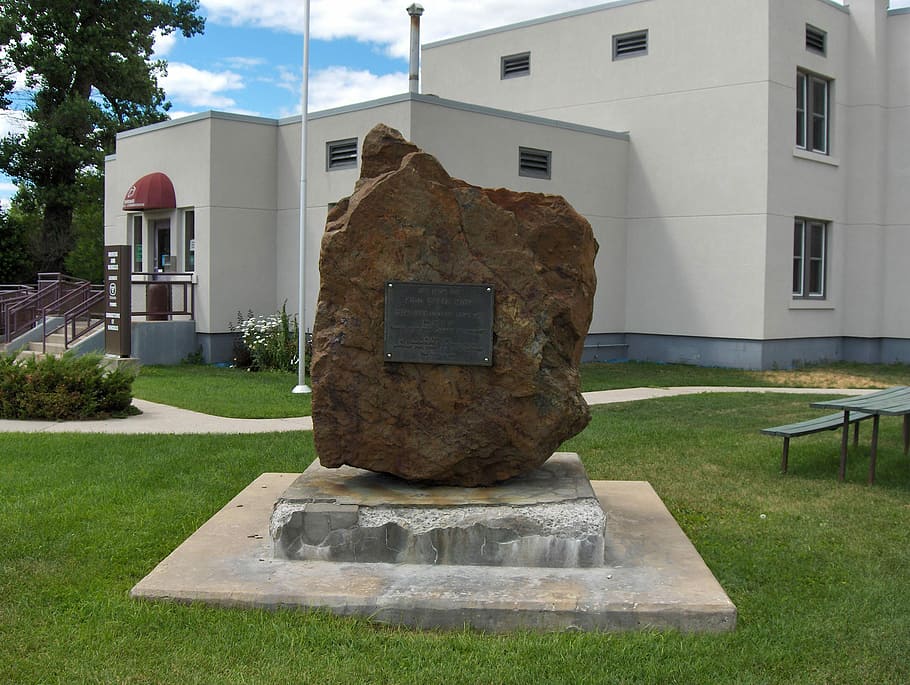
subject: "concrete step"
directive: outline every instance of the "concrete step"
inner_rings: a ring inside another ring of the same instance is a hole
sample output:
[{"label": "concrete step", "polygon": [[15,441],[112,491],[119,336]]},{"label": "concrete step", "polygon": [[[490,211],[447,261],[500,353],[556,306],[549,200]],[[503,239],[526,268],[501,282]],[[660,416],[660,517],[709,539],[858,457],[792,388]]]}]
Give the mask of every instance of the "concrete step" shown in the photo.
[{"label": "concrete step", "polygon": [[65,344],[62,339],[58,342],[54,342],[49,338],[45,346],[40,341],[36,342],[30,342],[26,350],[38,353],[52,354],[56,356],[62,355],[66,350]]},{"label": "concrete step", "polygon": [[33,358],[40,361],[42,359],[46,356],[39,351],[28,349],[23,349],[19,351],[16,357],[16,363],[21,363],[29,359]]}]

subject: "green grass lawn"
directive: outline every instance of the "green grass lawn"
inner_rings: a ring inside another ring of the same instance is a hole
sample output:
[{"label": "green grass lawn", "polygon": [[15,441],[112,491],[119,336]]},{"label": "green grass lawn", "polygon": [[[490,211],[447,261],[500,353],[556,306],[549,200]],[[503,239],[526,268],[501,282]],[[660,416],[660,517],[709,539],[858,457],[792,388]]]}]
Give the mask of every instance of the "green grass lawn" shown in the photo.
[{"label": "green grass lawn", "polygon": [[650,480],[739,609],[739,625],[733,634],[687,635],[670,632],[487,635],[471,631],[418,632],[303,611],[234,610],[133,601],[128,590],[242,488],[264,471],[300,471],[313,456],[312,436],[302,433],[243,436],[121,436],[0,433],[0,683],[446,683],[901,683],[910,681],[910,487],[910,460],[901,453],[899,419],[883,418],[877,486],[865,486],[869,429],[864,424],[860,448],[851,452],[846,483],[837,483],[838,433],[824,433],[792,441],[789,475],[778,474],[780,440],[758,435],[758,429],[806,417],[811,396],[711,394],[596,407],[591,425],[564,447],[580,452],[592,478]]},{"label": "green grass lawn", "polygon": [[[310,397],[290,393],[297,381],[296,374],[276,372],[248,372],[243,370],[208,366],[181,365],[168,367],[143,367],[133,386],[134,397],[220,416],[240,418],[277,418],[310,415]],[[694,385],[727,386],[775,386],[852,388],[857,387],[887,387],[893,385],[910,385],[910,365],[888,365],[838,364],[808,367],[792,371],[747,371],[732,369],[709,368],[686,365],[629,362],[618,364],[586,364],[581,367],[583,391],[636,387],[660,387]]]},{"label": "green grass lawn", "polygon": [[254,372],[238,369],[198,365],[181,365],[177,366],[143,366],[133,385],[134,397],[213,415],[236,418],[281,418],[310,415],[310,396],[290,392],[297,383],[297,374],[273,371]]}]

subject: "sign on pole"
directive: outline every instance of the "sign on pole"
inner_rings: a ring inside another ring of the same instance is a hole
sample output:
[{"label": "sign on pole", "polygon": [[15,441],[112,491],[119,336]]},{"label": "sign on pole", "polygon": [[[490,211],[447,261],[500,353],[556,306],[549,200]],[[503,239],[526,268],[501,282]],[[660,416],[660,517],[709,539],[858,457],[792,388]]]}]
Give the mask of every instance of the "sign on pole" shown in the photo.
[{"label": "sign on pole", "polygon": [[130,289],[131,275],[130,245],[111,245],[104,248],[105,260],[105,280],[106,298],[105,321],[105,354],[126,358],[131,356],[131,293]]}]

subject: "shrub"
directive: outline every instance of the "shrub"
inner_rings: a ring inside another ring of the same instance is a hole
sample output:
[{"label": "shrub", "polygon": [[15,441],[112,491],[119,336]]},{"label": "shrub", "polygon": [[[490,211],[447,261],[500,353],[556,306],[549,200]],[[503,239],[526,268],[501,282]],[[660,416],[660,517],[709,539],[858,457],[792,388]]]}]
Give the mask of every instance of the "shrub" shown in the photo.
[{"label": "shrub", "polygon": [[[236,325],[231,325],[231,329],[236,335],[234,350],[234,365],[240,367],[246,367],[252,370],[275,370],[297,372],[298,364],[299,327],[296,317],[289,317],[284,303],[280,311],[272,315],[264,316],[256,316],[250,311],[246,319],[239,311]],[[310,356],[311,341],[308,333],[305,350],[307,364]]]},{"label": "shrub", "polygon": [[101,355],[88,355],[80,357],[67,354],[59,358],[50,356],[40,360],[33,358],[17,364],[13,355],[0,355],[0,418],[13,419],[39,419],[62,420],[101,418],[128,415],[131,411],[133,372],[122,369],[104,369],[99,364]]}]

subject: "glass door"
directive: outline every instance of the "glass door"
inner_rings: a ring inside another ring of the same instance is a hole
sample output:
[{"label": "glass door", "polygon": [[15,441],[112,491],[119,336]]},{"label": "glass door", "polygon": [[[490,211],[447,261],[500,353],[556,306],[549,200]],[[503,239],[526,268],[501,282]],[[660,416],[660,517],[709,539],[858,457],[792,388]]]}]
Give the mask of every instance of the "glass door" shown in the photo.
[{"label": "glass door", "polygon": [[176,260],[171,247],[171,232],[170,219],[154,220],[154,228],[156,255],[155,267],[156,272],[174,272],[176,269]]}]

